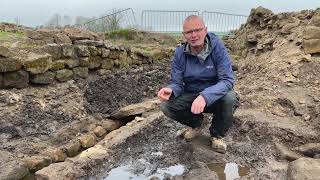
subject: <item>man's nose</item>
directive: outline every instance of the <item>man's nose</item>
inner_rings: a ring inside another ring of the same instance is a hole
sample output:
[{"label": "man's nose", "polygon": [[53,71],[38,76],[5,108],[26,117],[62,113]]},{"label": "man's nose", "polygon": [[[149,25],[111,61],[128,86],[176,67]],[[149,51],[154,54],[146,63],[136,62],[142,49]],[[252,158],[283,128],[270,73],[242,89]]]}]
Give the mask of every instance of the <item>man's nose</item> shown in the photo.
[{"label": "man's nose", "polygon": [[194,31],[191,32],[191,37],[194,37],[198,34]]}]

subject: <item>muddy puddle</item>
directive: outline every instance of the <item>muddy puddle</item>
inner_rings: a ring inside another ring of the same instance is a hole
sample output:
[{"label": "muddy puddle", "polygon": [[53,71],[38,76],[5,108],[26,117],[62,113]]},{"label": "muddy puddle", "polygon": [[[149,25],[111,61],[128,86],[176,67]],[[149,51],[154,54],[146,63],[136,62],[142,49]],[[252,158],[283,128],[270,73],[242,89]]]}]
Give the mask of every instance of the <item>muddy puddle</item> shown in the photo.
[{"label": "muddy puddle", "polygon": [[210,170],[216,172],[219,177],[220,180],[232,180],[248,175],[249,171],[250,171],[249,168],[241,166],[235,163],[211,163],[207,164],[207,166]]},{"label": "muddy puddle", "polygon": [[118,179],[125,180],[138,180],[153,179],[157,179],[162,180],[167,178],[168,177],[173,177],[178,175],[182,175],[185,171],[186,170],[184,166],[180,164],[164,168],[160,168],[155,170],[149,167],[147,167],[144,169],[142,174],[138,174],[135,172],[137,167],[134,167],[134,165],[128,165],[120,166],[111,170],[112,171],[108,172],[105,178],[102,179],[107,180],[120,180]]}]

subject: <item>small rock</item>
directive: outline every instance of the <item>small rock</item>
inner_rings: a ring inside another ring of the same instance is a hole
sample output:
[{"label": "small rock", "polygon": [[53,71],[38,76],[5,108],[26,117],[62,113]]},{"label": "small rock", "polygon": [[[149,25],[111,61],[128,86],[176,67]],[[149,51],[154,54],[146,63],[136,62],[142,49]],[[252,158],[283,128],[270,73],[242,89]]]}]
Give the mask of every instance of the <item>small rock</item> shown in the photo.
[{"label": "small rock", "polygon": [[79,138],[81,145],[83,148],[88,148],[94,146],[96,142],[96,138],[95,135],[89,134],[88,135],[84,135]]},{"label": "small rock", "polygon": [[121,126],[120,122],[112,120],[106,120],[108,121],[103,121],[101,124],[101,125],[107,132],[108,133],[114,130],[119,128]]},{"label": "small rock", "polygon": [[81,147],[81,145],[79,141],[80,140],[73,140],[75,141],[68,142],[63,148],[65,151],[68,157],[72,157],[76,156],[79,152]]},{"label": "small rock", "polygon": [[43,168],[49,166],[47,165],[51,164],[51,158],[46,156],[31,156],[33,157],[28,157],[23,159],[23,160],[26,164],[31,172],[35,172]]},{"label": "small rock", "polygon": [[97,126],[94,130],[95,135],[99,137],[101,137],[106,134],[106,130],[102,127],[101,126]]},{"label": "small rock", "polygon": [[47,149],[44,153],[44,155],[49,156],[51,158],[52,162],[61,162],[65,160],[66,156],[66,155],[61,149],[55,148],[49,148],[51,149]]},{"label": "small rock", "polygon": [[312,117],[308,114],[303,114],[302,118],[306,121],[309,121],[311,118]]},{"label": "small rock", "polygon": [[104,147],[100,147],[99,149],[99,145],[98,147],[92,147],[84,151],[78,156],[83,157],[93,156],[101,154],[105,154],[108,152],[104,149],[102,148]]},{"label": "small rock", "polygon": [[315,154],[313,158],[318,159],[320,159],[320,154],[317,154],[316,156]]},{"label": "small rock", "polygon": [[312,60],[311,54],[306,54],[308,55],[303,55],[301,59],[302,62],[311,62]]},{"label": "small rock", "polygon": [[144,120],[145,118],[137,116],[136,118],[135,116],[135,121],[140,122]]}]

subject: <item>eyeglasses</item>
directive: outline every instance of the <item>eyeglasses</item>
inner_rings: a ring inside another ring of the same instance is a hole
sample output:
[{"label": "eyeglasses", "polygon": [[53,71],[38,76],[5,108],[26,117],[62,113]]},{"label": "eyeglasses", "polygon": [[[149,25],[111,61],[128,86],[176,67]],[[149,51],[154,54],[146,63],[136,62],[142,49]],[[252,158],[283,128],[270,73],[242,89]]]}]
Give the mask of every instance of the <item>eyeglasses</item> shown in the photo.
[{"label": "eyeglasses", "polygon": [[182,32],[183,35],[187,36],[191,36],[193,32],[194,33],[198,33],[202,31],[205,27],[201,28],[200,28],[187,31]]}]

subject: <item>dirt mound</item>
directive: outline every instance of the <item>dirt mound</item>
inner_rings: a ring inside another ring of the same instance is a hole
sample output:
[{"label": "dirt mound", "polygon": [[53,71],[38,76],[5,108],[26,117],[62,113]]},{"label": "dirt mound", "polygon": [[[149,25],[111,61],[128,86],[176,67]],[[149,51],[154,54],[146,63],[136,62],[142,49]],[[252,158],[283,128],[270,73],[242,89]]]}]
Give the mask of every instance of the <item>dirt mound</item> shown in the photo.
[{"label": "dirt mound", "polygon": [[[320,80],[319,76],[320,72],[319,65],[320,67],[320,49],[316,51],[318,45],[313,46],[313,51],[309,51],[308,43],[310,34],[315,34],[320,33],[320,29],[315,20],[320,18],[320,9],[314,10],[306,10],[299,12],[273,14],[270,10],[259,7],[252,10],[250,15],[246,24],[242,25],[240,29],[235,32],[234,36],[225,39],[226,45],[230,50],[235,64],[238,64],[239,70],[237,73],[238,81],[236,87],[242,96],[243,102],[246,107],[263,109],[276,115],[282,117],[287,116],[292,117],[296,116],[301,117],[301,119],[319,127],[319,122],[320,116],[319,112]],[[280,102],[284,99],[292,106]],[[319,37],[314,35],[314,41],[318,42]],[[308,33],[310,29],[314,29],[313,33]]]}]

